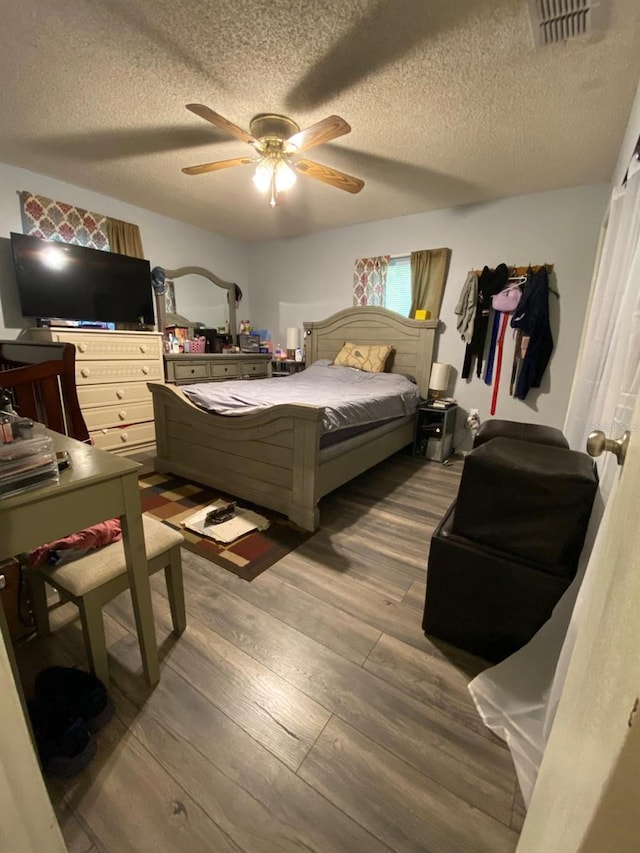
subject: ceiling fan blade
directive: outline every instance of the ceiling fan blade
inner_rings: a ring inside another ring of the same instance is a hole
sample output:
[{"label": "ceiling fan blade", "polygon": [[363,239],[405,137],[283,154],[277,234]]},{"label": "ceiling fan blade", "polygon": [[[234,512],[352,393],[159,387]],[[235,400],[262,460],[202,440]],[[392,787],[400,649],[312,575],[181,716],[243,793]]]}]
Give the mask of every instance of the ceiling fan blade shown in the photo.
[{"label": "ceiling fan blade", "polygon": [[186,108],[195,114],[211,123],[222,130],[235,137],[250,144],[258,141],[249,133],[227,119],[205,106],[200,104],[187,104]]},{"label": "ceiling fan blade", "polygon": [[295,168],[303,174],[321,181],[343,190],[354,194],[360,192],[364,186],[364,181],[317,162],[303,159],[294,163]]},{"label": "ceiling fan blade", "polygon": [[243,157],[226,160],[217,161],[210,163],[183,168],[182,172],[189,175],[197,175],[205,173],[257,162],[257,159]]},{"label": "ceiling fan blade", "polygon": [[295,134],[287,139],[286,144],[287,150],[295,149],[296,152],[301,152],[308,149],[325,143],[350,132],[351,128],[349,124],[339,116],[332,115]]}]

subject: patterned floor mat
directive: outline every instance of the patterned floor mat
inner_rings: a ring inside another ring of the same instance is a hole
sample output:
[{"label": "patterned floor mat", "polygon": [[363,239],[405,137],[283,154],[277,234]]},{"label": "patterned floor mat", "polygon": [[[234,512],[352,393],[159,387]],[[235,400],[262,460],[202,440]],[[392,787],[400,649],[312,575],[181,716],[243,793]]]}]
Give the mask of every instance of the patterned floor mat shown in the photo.
[{"label": "patterned floor mat", "polygon": [[266,531],[254,531],[225,546],[183,528],[181,522],[201,508],[219,499],[230,500],[230,496],[216,490],[205,487],[171,475],[147,474],[139,478],[141,493],[142,510],[183,533],[185,540],[184,547],[212,561],[246,580],[251,581],[266,569],[305,541],[312,534],[295,526],[284,516],[244,501],[238,501],[240,506],[252,509],[269,519],[270,525]]}]

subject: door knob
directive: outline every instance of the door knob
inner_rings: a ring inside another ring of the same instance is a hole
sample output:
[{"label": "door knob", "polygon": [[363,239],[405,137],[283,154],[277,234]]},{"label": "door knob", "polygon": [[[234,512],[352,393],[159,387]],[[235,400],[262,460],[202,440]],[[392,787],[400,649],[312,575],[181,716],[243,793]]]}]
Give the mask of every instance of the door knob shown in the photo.
[{"label": "door knob", "polygon": [[620,466],[624,463],[630,436],[630,432],[627,429],[619,439],[610,439],[605,436],[605,433],[599,430],[595,430],[589,434],[586,445],[587,451],[592,457],[596,457],[607,451],[614,453]]}]

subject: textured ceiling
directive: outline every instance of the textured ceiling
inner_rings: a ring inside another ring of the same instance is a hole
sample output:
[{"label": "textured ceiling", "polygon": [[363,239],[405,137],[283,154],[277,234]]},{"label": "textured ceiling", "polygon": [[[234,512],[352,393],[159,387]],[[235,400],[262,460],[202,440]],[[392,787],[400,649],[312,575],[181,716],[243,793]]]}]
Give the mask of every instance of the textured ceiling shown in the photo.
[{"label": "textured ceiling", "polygon": [[[636,0],[612,0],[609,27],[604,35],[534,50],[525,0],[324,0],[305,4],[287,0],[115,0],[5,0],[0,41],[0,160],[73,183],[229,236],[248,241],[293,235],[466,203],[610,179],[640,72],[640,3]],[[228,137],[184,108],[190,102],[204,103],[245,129],[256,112],[286,113],[303,128],[335,112],[351,125],[352,133],[304,155],[365,179],[366,187],[354,196],[303,176],[275,210],[252,186],[250,165],[201,176],[184,176],[182,166],[253,154],[248,144]]]}]

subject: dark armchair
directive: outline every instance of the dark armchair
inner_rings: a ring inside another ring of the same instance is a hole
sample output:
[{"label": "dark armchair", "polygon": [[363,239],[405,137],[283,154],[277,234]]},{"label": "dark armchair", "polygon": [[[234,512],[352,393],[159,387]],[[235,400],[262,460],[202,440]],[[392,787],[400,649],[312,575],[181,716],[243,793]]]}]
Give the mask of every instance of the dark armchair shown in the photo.
[{"label": "dark armchair", "polygon": [[[431,538],[423,626],[425,632],[495,663],[524,645],[551,615],[552,610],[575,576],[598,482],[592,461],[586,454],[571,451],[560,431],[540,433],[544,428],[536,427],[531,432],[501,421],[484,431],[491,439],[479,442],[466,457],[458,495]],[[518,433],[517,439],[503,436]]]}]

